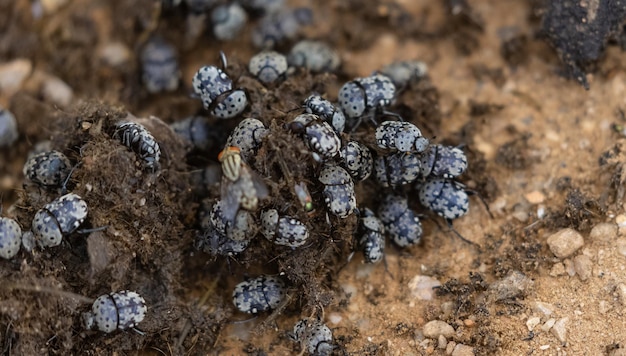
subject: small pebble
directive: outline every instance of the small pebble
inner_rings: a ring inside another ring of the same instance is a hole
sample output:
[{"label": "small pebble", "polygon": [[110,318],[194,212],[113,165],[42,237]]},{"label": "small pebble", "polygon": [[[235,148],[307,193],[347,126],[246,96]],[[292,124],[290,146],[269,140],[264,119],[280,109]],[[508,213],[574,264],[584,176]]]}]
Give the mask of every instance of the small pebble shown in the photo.
[{"label": "small pebble", "polygon": [[616,224],[610,223],[600,223],[593,227],[589,235],[590,239],[594,241],[602,241],[606,242],[614,240],[616,237],[618,232],[618,228]]},{"label": "small pebble", "polygon": [[68,2],[68,0],[40,0],[42,6],[46,14],[52,14],[54,13]]},{"label": "small pebble", "polygon": [[547,242],[550,249],[556,257],[560,258],[564,258],[570,256],[584,245],[584,240],[581,234],[574,230],[570,228],[566,228],[559,231],[548,237]]},{"label": "small pebble", "polygon": [[552,328],[556,321],[557,320],[553,318],[549,318],[541,327],[541,330],[545,332],[547,332]]},{"label": "small pebble", "polygon": [[539,191],[534,191],[526,194],[524,196],[527,201],[532,204],[539,204],[544,202],[545,200],[545,195]]},{"label": "small pebble", "polygon": [[5,95],[10,96],[20,89],[24,80],[31,74],[33,67],[31,61],[26,59],[17,59],[10,62],[0,63],[0,89]]},{"label": "small pebble", "polygon": [[408,286],[411,293],[414,297],[420,300],[432,300],[434,293],[433,288],[436,287],[441,286],[441,283],[437,280],[428,276],[417,275],[409,282]]},{"label": "small pebble", "polygon": [[342,320],[343,319],[341,315],[337,313],[331,313],[328,318],[331,323],[334,324],[339,324]]},{"label": "small pebble", "polygon": [[607,313],[611,310],[611,305],[606,301],[603,300],[598,303],[598,309],[601,315],[602,313],[603,315]]},{"label": "small pebble", "polygon": [[564,263],[566,273],[571,277],[575,276],[576,275],[576,271],[574,265],[574,264],[571,259],[566,259],[563,261],[563,265]]},{"label": "small pebble", "polygon": [[49,102],[57,105],[61,107],[67,107],[71,103],[73,96],[73,92],[72,88],[59,78],[52,76],[46,76],[42,84],[41,92],[44,99]]},{"label": "small pebble", "polygon": [[621,238],[616,241],[616,247],[619,254],[623,256],[626,256],[626,239]]},{"label": "small pebble", "polygon": [[516,219],[521,222],[527,222],[529,218],[529,209],[530,208],[525,205],[520,204],[516,204],[513,208],[513,210],[510,215],[514,217]]},{"label": "small pebble", "polygon": [[98,56],[101,61],[105,64],[112,67],[119,67],[125,64],[130,62],[131,56],[131,52],[129,48],[122,42],[115,41],[113,42],[109,42],[103,45],[98,51]]},{"label": "small pebble", "polygon": [[495,301],[500,301],[517,297],[522,296],[532,287],[533,281],[522,273],[514,270],[510,272],[506,277],[493,283],[489,286],[489,290]]},{"label": "small pebble", "polygon": [[452,356],[473,356],[475,355],[472,347],[462,344],[457,344],[452,353]]},{"label": "small pebble", "polygon": [[541,350],[546,350],[550,348],[550,345],[546,344],[547,345],[543,345],[538,348]]},{"label": "small pebble", "polygon": [[447,345],[447,340],[445,336],[441,335],[439,335],[438,339],[438,343],[437,347],[440,349],[446,349]]},{"label": "small pebble", "polygon": [[541,204],[537,206],[537,213],[536,213],[538,218],[541,219],[545,216],[546,210],[546,209],[545,205]]},{"label": "small pebble", "polygon": [[553,326],[551,330],[551,333],[562,343],[566,342],[567,336],[567,332],[566,325],[569,321],[569,318],[565,317],[558,320]]},{"label": "small pebble", "polygon": [[619,298],[620,301],[623,306],[626,306],[626,284],[622,283],[621,283],[616,287]]},{"label": "small pebble", "polygon": [[579,255],[574,258],[573,262],[575,270],[579,277],[581,281],[585,281],[592,275],[592,271],[593,263],[589,257],[585,255]]},{"label": "small pebble", "polygon": [[463,322],[463,324],[467,327],[473,327],[475,325],[475,321],[471,319],[465,319]]},{"label": "small pebble", "polygon": [[615,216],[615,221],[618,226],[618,228],[622,228],[626,227],[626,215],[622,214]]},{"label": "small pebble", "polygon": [[350,284],[345,284],[341,286],[344,292],[351,300],[357,293],[357,289],[354,285]]},{"label": "small pebble", "polygon": [[554,309],[554,305],[550,304],[551,303],[538,302],[534,302],[531,304],[533,311],[534,311],[542,314],[546,316],[551,316]]},{"label": "small pebble", "polygon": [[529,331],[532,331],[541,321],[542,320],[538,317],[532,317],[527,320],[526,325]]},{"label": "small pebble", "polygon": [[446,319],[452,316],[452,314],[456,311],[456,307],[454,302],[448,301],[441,303],[441,310],[443,318]]},{"label": "small pebble", "polygon": [[437,339],[441,335],[447,338],[454,336],[455,332],[454,328],[445,322],[440,320],[434,320],[425,324],[423,328],[423,333],[425,337],[433,339]]},{"label": "small pebble", "polygon": [[454,350],[457,344],[455,343],[457,342],[451,341],[447,343],[446,352],[447,355],[451,355]]},{"label": "small pebble", "polygon": [[566,270],[564,264],[560,262],[556,262],[552,267],[549,273],[550,276],[555,277],[561,276],[566,274]]}]

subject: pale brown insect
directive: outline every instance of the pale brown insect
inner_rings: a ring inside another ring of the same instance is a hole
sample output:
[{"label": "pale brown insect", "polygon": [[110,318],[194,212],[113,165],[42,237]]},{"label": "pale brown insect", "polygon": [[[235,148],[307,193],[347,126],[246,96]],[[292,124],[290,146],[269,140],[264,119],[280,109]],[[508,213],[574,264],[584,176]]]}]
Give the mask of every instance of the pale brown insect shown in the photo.
[{"label": "pale brown insect", "polygon": [[234,146],[228,146],[218,155],[218,159],[221,163],[223,175],[221,183],[221,198],[223,202],[223,212],[224,216],[227,221],[233,221],[240,207],[247,210],[253,211],[257,209],[259,200],[267,197],[268,193],[267,187],[260,176],[259,176],[242,160],[240,149]]}]

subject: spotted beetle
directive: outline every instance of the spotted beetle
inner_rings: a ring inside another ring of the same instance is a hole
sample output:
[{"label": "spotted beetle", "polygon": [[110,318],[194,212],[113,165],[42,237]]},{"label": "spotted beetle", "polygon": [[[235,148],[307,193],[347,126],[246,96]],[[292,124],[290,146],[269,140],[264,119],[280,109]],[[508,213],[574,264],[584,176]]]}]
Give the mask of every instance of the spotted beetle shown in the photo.
[{"label": "spotted beetle", "polygon": [[93,304],[90,312],[83,313],[83,321],[86,329],[91,329],[96,328],[101,331],[106,333],[110,333],[116,330],[125,330],[134,327],[144,319],[147,311],[147,307],[144,299],[138,293],[131,291],[126,290],[103,295],[97,298]]},{"label": "spotted beetle", "polygon": [[407,199],[403,197],[395,195],[388,195],[383,200],[379,208],[378,212],[380,219],[384,225],[385,229],[395,243],[401,247],[405,247],[419,243],[423,232],[421,223],[414,211],[409,208]]},{"label": "spotted beetle", "polygon": [[288,216],[281,216],[276,209],[269,209],[262,212],[260,218],[262,227],[261,231],[267,239],[279,245],[288,246],[293,248],[301,246],[306,243],[309,236],[308,228],[298,219]]},{"label": "spotted beetle", "polygon": [[255,314],[273,309],[279,306],[286,296],[284,283],[277,277],[263,275],[237,284],[233,292],[233,303],[237,309],[244,313]]}]

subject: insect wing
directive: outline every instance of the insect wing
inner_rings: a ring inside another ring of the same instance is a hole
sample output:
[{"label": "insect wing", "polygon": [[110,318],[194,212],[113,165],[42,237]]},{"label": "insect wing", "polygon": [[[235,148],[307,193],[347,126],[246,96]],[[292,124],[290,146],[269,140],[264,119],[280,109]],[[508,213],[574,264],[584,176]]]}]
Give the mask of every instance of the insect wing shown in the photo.
[{"label": "insect wing", "polygon": [[238,211],[241,203],[243,193],[243,189],[240,182],[242,181],[241,176],[237,181],[233,182],[225,176],[222,176],[221,187],[221,195],[223,214],[224,218],[229,222],[233,222]]},{"label": "insect wing", "polygon": [[245,170],[247,170],[249,174],[255,190],[256,192],[256,197],[259,199],[264,199],[268,197],[269,193],[268,187],[267,186],[264,182],[262,177],[258,174],[255,172],[248,169]]}]

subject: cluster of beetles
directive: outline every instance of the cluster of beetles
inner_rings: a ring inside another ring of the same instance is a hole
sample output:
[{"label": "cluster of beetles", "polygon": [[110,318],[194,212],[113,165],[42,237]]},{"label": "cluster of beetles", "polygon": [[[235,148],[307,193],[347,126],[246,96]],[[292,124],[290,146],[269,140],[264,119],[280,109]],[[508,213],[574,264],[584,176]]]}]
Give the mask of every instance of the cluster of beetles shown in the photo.
[{"label": "cluster of beetles", "polygon": [[[456,180],[469,166],[462,148],[432,143],[415,124],[406,121],[392,110],[399,93],[427,76],[427,66],[421,61],[395,62],[367,76],[348,80],[335,95],[311,93],[301,101],[301,106],[281,125],[270,126],[272,118],[244,117],[250,101],[249,95],[229,74],[227,56],[222,52],[218,63],[204,65],[193,74],[191,96],[202,103],[203,113],[171,123],[170,127],[181,139],[196,150],[202,151],[213,144],[216,128],[221,120],[238,120],[238,125],[230,132],[214,164],[202,172],[219,185],[220,196],[207,198],[200,206],[197,248],[217,256],[233,257],[243,252],[257,235],[288,249],[307,248],[314,232],[307,221],[284,212],[280,197],[271,197],[267,182],[274,178],[265,176],[252,165],[261,148],[267,145],[275,130],[282,130],[306,145],[315,176],[290,186],[303,213],[322,212],[329,224],[338,224],[354,214],[359,220],[353,237],[367,264],[384,260],[386,235],[400,248],[418,244],[423,236],[421,213],[410,208],[410,199],[417,199],[423,207],[444,219],[449,224],[469,212],[469,189]],[[251,38],[261,52],[250,58],[246,74],[271,90],[297,70],[315,73],[336,72],[341,64],[340,55],[323,41],[305,40],[296,43],[287,55],[272,50],[273,45],[295,38],[299,29],[312,21],[310,9],[288,9],[282,1],[252,0],[216,5],[211,1],[185,0],[190,23],[196,18],[209,16],[214,36],[223,41],[233,39],[245,24],[249,14],[263,13]],[[0,217],[0,257],[11,260],[23,246],[26,251],[57,247],[68,234],[106,230],[106,226],[80,230],[88,214],[88,205],[79,195],[67,191],[67,184],[76,166],[60,151],[41,149],[29,156],[23,170],[26,181],[60,192],[60,196],[39,209],[33,217],[29,231],[22,231],[21,224],[8,217]],[[124,290],[100,296],[83,315],[84,327],[105,332],[135,328],[148,312],[145,300],[136,292]],[[151,93],[174,91],[180,86],[180,72],[175,46],[155,35],[143,47],[140,57],[144,87]],[[287,283],[278,275],[260,275],[238,283],[232,294],[234,306],[241,312],[253,314],[274,310],[286,300]],[[131,120],[118,122],[110,137],[134,152],[143,167],[143,174],[156,174],[161,168],[161,145],[146,127]],[[332,332],[320,318],[304,318],[295,325],[291,336],[311,354],[326,355],[333,351]],[[355,192],[355,184],[372,179],[383,193],[377,206],[362,206]],[[7,141],[16,139],[10,129],[15,120],[7,110],[0,112],[0,140]],[[357,133],[370,132],[371,140],[356,140]],[[179,1],[164,2],[170,7],[181,6]],[[323,201],[325,206],[315,206],[314,201]],[[320,189],[308,189],[311,184]]]}]

